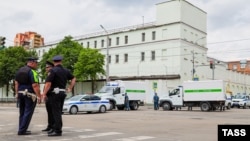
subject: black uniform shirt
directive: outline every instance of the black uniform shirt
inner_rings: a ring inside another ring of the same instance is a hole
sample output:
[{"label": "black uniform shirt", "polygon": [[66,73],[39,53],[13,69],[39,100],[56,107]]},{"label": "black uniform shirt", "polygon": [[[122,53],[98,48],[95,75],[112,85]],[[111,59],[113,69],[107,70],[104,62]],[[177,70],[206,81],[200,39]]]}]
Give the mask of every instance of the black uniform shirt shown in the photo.
[{"label": "black uniform shirt", "polygon": [[46,79],[46,82],[52,82],[51,87],[50,91],[51,91],[55,88],[65,89],[66,87],[67,82],[68,80],[72,80],[74,77],[70,72],[70,71],[62,67],[62,65],[56,65],[58,66],[54,66],[50,71]]}]

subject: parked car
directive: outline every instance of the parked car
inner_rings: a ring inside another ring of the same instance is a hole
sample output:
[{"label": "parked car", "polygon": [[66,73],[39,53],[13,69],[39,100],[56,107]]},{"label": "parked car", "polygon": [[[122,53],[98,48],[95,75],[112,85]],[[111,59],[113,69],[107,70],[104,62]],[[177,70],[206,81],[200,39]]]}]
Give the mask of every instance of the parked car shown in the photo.
[{"label": "parked car", "polygon": [[104,113],[108,110],[106,109],[110,109],[110,105],[109,100],[105,100],[100,98],[99,96],[88,94],[79,94],[81,95],[76,95],[66,100],[65,100],[63,108],[63,112],[66,113],[72,114],[76,114],[79,112],[88,112],[86,113],[97,112]]},{"label": "parked car", "polygon": [[233,99],[232,100],[232,107],[236,107],[240,108],[243,107],[241,108],[246,109],[248,106],[250,109],[250,99],[248,95],[235,95]]}]

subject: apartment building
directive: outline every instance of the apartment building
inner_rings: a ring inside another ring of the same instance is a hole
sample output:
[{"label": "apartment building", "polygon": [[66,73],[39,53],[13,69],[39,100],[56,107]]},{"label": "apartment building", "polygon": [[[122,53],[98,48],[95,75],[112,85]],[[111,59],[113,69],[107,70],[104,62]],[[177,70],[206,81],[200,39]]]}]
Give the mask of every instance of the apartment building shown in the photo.
[{"label": "apartment building", "polygon": [[20,33],[16,34],[15,38],[14,39],[14,46],[20,46],[24,47],[28,49],[33,48],[37,48],[43,46],[44,46],[44,38],[39,34],[38,33],[29,31],[30,32]]}]

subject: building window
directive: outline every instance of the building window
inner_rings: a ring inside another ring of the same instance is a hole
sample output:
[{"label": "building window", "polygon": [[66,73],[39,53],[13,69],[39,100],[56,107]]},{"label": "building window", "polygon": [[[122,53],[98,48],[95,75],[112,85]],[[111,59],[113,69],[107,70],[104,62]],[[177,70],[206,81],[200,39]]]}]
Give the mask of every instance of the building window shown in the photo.
[{"label": "building window", "polygon": [[101,47],[104,47],[104,40],[101,40]]},{"label": "building window", "polygon": [[154,30],[152,33],[152,40],[155,40],[156,38],[156,32]]},{"label": "building window", "polygon": [[145,52],[141,52],[141,61],[144,61],[145,59]]},{"label": "building window", "polygon": [[109,46],[111,46],[111,42],[112,42],[111,38],[109,38],[109,44],[108,42]]},{"label": "building window", "polygon": [[81,46],[83,46],[83,43],[81,41]]},{"label": "building window", "polygon": [[125,38],[125,42],[123,43],[128,44],[128,36],[126,34]]},{"label": "building window", "polygon": [[109,65],[111,62],[111,55],[109,55],[109,60],[108,58]]},{"label": "building window", "polygon": [[146,41],[145,40],[145,33],[142,33],[142,42]]},{"label": "building window", "polygon": [[97,41],[94,41],[94,48],[97,48]]},{"label": "building window", "polygon": [[87,48],[89,48],[89,42],[87,42]]},{"label": "building window", "polygon": [[128,62],[128,54],[124,54],[124,62]]},{"label": "building window", "polygon": [[116,61],[114,62],[119,63],[119,55],[116,55]]},{"label": "building window", "polygon": [[155,51],[151,51],[151,59],[152,61],[155,60]]},{"label": "building window", "polygon": [[116,37],[116,45],[119,45],[119,37]]}]

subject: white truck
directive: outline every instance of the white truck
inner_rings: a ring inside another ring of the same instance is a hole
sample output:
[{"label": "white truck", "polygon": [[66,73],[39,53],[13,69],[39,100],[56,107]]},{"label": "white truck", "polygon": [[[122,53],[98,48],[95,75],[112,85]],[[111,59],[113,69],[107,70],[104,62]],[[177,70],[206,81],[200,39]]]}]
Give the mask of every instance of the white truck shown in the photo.
[{"label": "white truck", "polygon": [[184,81],[182,86],[180,86],[176,88],[171,91],[169,91],[168,95],[161,97],[159,101],[159,106],[163,108],[163,110],[171,110],[183,107],[188,107],[188,110],[191,110],[193,106],[194,107],[200,107],[202,112],[203,111],[217,110],[216,109],[224,110],[225,103],[226,99],[224,89],[224,84],[223,80],[208,80],[204,81]]},{"label": "white truck", "polygon": [[147,92],[146,88],[146,83],[142,82],[138,82],[126,81],[116,80],[118,81],[111,81],[106,83],[106,85],[101,88],[99,92],[94,95],[96,95],[100,96],[103,99],[108,99],[110,102],[111,106],[110,110],[115,109],[116,106],[118,110],[123,110],[125,106],[124,103],[125,94],[126,92],[129,98],[129,105],[131,110],[136,110],[140,107],[138,106],[141,105],[145,102],[146,98],[146,92]]}]

